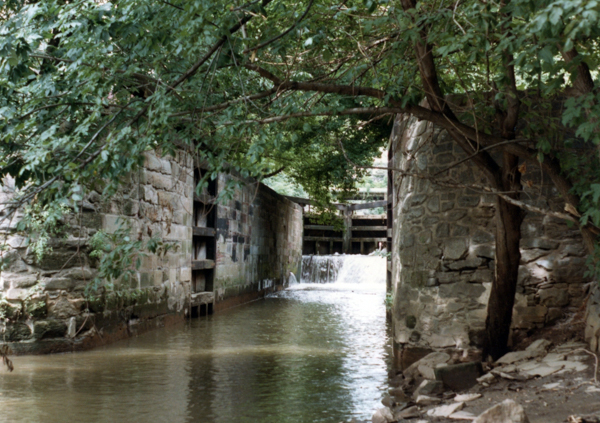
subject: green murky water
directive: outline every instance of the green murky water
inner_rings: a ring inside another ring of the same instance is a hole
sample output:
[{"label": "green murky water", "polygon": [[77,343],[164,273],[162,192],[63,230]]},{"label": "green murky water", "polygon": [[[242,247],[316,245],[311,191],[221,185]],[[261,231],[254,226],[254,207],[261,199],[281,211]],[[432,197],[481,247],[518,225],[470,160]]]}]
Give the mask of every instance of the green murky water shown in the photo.
[{"label": "green murky water", "polygon": [[14,357],[15,370],[12,374],[0,369],[0,422],[201,422],[205,423],[256,422],[338,422],[352,418],[369,419],[386,390],[389,343],[385,321],[385,284],[381,277],[367,283],[299,284],[272,297],[179,326],[160,330],[89,352],[46,356]]}]

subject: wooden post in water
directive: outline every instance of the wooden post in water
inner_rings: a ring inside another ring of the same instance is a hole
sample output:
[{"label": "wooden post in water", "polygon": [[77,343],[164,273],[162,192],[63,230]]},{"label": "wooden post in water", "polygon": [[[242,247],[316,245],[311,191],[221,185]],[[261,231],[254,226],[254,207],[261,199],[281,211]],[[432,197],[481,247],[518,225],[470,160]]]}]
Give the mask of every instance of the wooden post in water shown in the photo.
[{"label": "wooden post in water", "polygon": [[352,245],[351,244],[352,233],[351,229],[352,225],[352,211],[348,204],[342,209],[344,221],[344,225],[343,244],[342,249],[344,254],[350,254]]}]

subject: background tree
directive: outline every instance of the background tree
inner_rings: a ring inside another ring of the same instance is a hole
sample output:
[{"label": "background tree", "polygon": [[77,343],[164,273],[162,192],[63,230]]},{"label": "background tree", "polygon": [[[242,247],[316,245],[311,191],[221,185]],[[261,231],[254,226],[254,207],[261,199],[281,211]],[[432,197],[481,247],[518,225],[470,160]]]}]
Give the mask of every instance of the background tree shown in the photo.
[{"label": "background tree", "polygon": [[[310,0],[300,3],[287,0],[231,1],[123,1],[102,4],[89,0],[61,3],[42,0],[34,3],[14,0],[2,3],[0,98],[2,173],[14,175],[23,190],[19,202],[59,203],[79,200],[89,185],[99,177],[108,181],[104,194],[110,194],[126,174],[141,164],[141,152],[156,148],[166,154],[182,148],[210,166],[212,177],[229,167],[259,179],[283,167],[315,194],[322,195],[330,187],[351,188],[358,169],[342,159],[344,149],[361,165],[374,155],[380,143],[378,118],[404,112],[444,128],[486,176],[489,191],[497,194],[496,272],[488,309],[486,353],[496,359],[506,351],[519,261],[520,224],[526,203],[521,200],[520,161],[534,162],[546,172],[565,201],[567,213],[555,214],[579,224],[588,252],[597,249],[597,227],[600,223],[598,157],[577,153],[586,145],[599,144],[597,91],[590,70],[597,68],[600,5],[595,1],[514,0],[509,2],[385,0]],[[465,106],[456,111],[447,101],[447,94],[463,95]]]}]

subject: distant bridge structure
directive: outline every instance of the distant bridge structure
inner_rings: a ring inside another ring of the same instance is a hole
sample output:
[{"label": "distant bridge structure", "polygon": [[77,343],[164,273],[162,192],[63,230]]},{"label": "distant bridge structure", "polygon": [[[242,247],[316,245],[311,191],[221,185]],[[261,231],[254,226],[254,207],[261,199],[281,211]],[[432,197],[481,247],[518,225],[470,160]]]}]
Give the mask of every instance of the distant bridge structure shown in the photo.
[{"label": "distant bridge structure", "polygon": [[[387,214],[368,215],[364,214],[354,214],[355,211],[372,209],[381,207],[388,209],[388,201],[385,194],[378,192],[373,195],[378,197],[378,201],[364,202],[369,196],[364,194],[360,195],[356,200],[363,202],[357,203],[335,204],[343,219],[343,228],[316,223],[309,215],[305,214],[304,218],[303,255],[324,255],[337,253],[342,254],[369,254],[378,249],[387,248],[391,243],[391,224],[388,220]],[[302,206],[305,210],[315,203],[309,199],[294,197],[287,198]]]}]

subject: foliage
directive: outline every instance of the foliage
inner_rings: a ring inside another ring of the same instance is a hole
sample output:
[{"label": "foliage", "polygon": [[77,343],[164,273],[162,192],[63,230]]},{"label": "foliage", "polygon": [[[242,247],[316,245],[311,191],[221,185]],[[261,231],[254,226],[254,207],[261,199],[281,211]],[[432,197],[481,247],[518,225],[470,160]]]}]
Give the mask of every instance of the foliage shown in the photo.
[{"label": "foliage", "polygon": [[278,174],[263,180],[263,183],[271,188],[278,193],[283,195],[304,198],[308,197],[307,193],[296,183],[289,177],[284,173]]},{"label": "foliage", "polygon": [[49,243],[50,240],[59,236],[64,232],[63,218],[70,210],[68,206],[61,202],[53,202],[43,205],[38,202],[36,202],[31,205],[26,206],[24,210],[24,218],[17,224],[17,230],[25,233],[29,235],[29,246],[37,261],[41,261],[44,255],[51,250]]},{"label": "foliage", "polygon": [[91,297],[101,289],[105,292],[114,292],[121,296],[123,291],[129,291],[132,285],[136,285],[132,279],[136,277],[146,250],[163,258],[169,251],[177,249],[179,245],[166,242],[157,237],[152,237],[144,243],[140,233],[136,238],[132,234],[132,229],[128,222],[121,221],[117,229],[111,233],[100,230],[91,237],[89,243],[92,250],[89,257],[99,259],[97,267],[98,271],[96,276],[92,282],[86,286],[86,294]]},{"label": "foliage", "polygon": [[34,318],[45,317],[47,312],[45,295],[40,295],[43,290],[41,286],[37,285],[28,289],[25,296],[21,299],[16,301],[9,301],[4,298],[0,298],[0,320],[7,322],[14,322],[23,319],[30,319]]},{"label": "foliage", "polygon": [[[501,150],[541,164],[557,183],[561,193],[582,217],[582,230],[600,221],[597,187],[598,154],[580,154],[598,145],[598,103],[595,92],[578,89],[582,68],[597,69],[600,59],[600,3],[594,0],[515,0],[503,2],[454,1],[424,2],[378,0],[318,1],[261,0],[248,3],[237,1],[152,1],[124,0],[117,3],[83,0],[67,3],[44,0],[34,2],[13,0],[1,3],[0,54],[0,176],[11,174],[23,191],[21,202],[37,201],[41,207],[82,196],[77,187],[89,187],[99,179],[106,181],[103,195],[110,195],[127,174],[141,165],[144,150],[158,148],[166,154],[182,148],[210,167],[206,178],[214,179],[219,171],[233,170],[245,177],[261,178],[281,168],[312,197],[320,199],[324,210],[351,193],[389,134],[389,116],[402,111],[435,123],[453,132],[459,126],[473,149]],[[430,111],[420,106],[425,97],[441,99],[450,93],[456,115],[433,103]],[[518,97],[520,105],[514,126],[502,127]],[[423,45],[430,46],[432,63],[425,63],[424,55],[414,54]],[[114,254],[126,267],[130,265],[130,250]],[[571,140],[563,135],[565,128],[574,128]]]},{"label": "foliage", "polygon": [[108,233],[104,231],[97,231],[90,239],[90,245],[92,249],[89,257],[99,259],[98,270],[98,274],[92,283],[86,287],[89,291],[97,291],[100,287],[104,287],[109,290],[114,289],[117,281],[128,289],[132,278],[141,264],[141,254],[142,241],[137,239],[132,239],[130,233],[132,228],[125,226],[121,226],[113,233]]},{"label": "foliage", "polygon": [[388,292],[387,291],[386,296],[384,302],[386,309],[387,312],[391,312],[391,311],[393,307],[394,300],[394,296],[392,293]]},{"label": "foliage", "polygon": [[311,206],[311,211],[305,214],[311,224],[329,226],[333,226],[334,230],[340,232],[344,232],[346,229],[343,218],[339,214],[335,208],[328,208],[325,206]]}]

